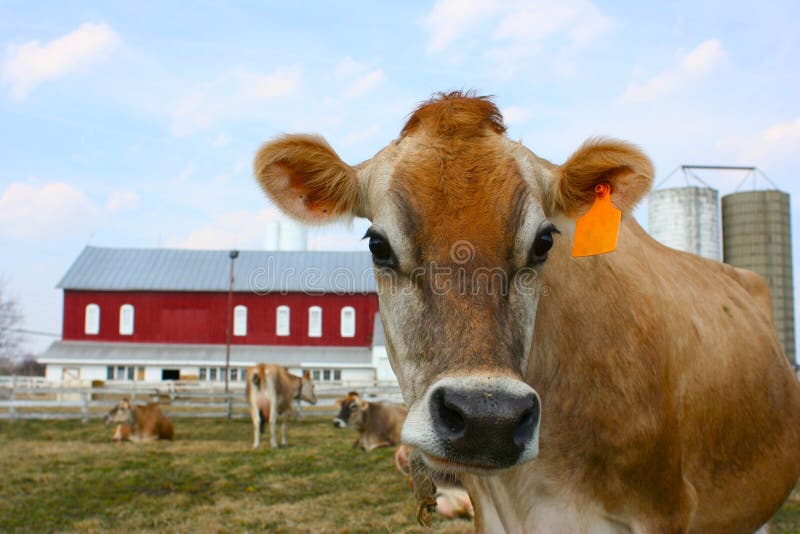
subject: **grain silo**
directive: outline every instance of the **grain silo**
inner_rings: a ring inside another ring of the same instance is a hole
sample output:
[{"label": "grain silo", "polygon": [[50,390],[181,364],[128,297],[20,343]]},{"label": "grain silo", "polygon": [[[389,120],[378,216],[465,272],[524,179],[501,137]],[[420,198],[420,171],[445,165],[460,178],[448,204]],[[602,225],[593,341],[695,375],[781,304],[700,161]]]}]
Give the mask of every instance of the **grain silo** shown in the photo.
[{"label": "grain silo", "polygon": [[675,249],[696,254],[717,261],[721,260],[720,250],[718,192],[710,187],[688,186],[684,187],[660,189],[650,192],[649,199],[648,228],[652,237],[663,244]]},{"label": "grain silo", "polygon": [[789,361],[795,363],[795,345],[793,279],[790,209],[790,198],[788,194],[777,190],[755,190],[726,195],[722,199],[723,249],[725,262],[734,266],[752,270],[765,278],[770,287],[774,320],[780,342]]}]

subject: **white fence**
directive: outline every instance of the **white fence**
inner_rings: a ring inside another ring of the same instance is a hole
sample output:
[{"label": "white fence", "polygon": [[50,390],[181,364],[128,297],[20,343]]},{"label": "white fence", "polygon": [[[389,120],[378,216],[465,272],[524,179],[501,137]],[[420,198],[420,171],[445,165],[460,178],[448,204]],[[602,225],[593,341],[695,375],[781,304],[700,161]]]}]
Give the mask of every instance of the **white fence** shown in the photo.
[{"label": "white fence", "polygon": [[[0,377],[0,420],[37,419],[80,419],[85,422],[92,418],[101,418],[124,396],[136,403],[158,402],[170,418],[195,417],[217,417],[240,418],[249,417],[249,409],[244,394],[244,385],[240,383],[231,384],[227,395],[222,385],[196,382],[113,382],[102,384],[53,383],[37,377]],[[350,391],[356,391],[367,399],[402,403],[399,386],[393,382],[343,382],[327,384],[316,383],[317,405],[301,404],[301,413],[305,415],[332,414],[334,401]]]}]

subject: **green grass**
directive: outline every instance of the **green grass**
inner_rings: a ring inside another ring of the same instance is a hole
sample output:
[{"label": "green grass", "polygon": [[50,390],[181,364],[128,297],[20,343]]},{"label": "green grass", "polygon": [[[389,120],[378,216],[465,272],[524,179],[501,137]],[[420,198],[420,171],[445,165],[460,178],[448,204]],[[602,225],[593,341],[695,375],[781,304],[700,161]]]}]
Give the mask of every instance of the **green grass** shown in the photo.
[{"label": "green grass", "polygon": [[[350,448],[355,435],[349,430],[334,430],[328,418],[308,418],[289,427],[289,448],[274,451],[264,446],[256,451],[251,450],[252,427],[249,421],[200,420],[176,419],[176,441],[141,444],[116,444],[109,441],[113,429],[95,421],[85,424],[73,421],[0,423],[0,532],[101,532],[110,531],[229,532],[262,531],[287,532],[423,532],[415,524],[415,504],[404,479],[393,467],[392,449],[379,449],[368,454]],[[471,522],[436,519],[436,532],[471,532]]]},{"label": "green grass", "polygon": [[[354,432],[334,429],[329,418],[308,418],[289,427],[289,448],[273,451],[264,445],[256,451],[251,450],[252,428],[249,421],[201,420],[176,419],[176,441],[141,444],[116,444],[109,441],[113,429],[95,421],[85,424],[74,421],[0,423],[0,532],[289,532],[472,532],[471,522],[436,518],[433,531],[416,527],[414,502],[405,481],[393,466],[392,449],[379,449],[368,454],[351,448]],[[800,532],[800,495],[793,494],[772,521],[772,534]]]}]

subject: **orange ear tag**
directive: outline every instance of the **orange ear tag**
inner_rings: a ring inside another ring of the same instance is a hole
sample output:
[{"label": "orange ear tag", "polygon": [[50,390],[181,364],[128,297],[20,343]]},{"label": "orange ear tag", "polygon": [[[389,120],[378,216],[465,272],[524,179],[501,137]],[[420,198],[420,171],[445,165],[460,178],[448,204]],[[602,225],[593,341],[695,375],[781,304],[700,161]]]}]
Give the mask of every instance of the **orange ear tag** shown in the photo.
[{"label": "orange ear tag", "polygon": [[572,252],[572,257],[579,257],[592,256],[611,252],[616,249],[621,219],[621,211],[612,204],[610,195],[611,187],[606,183],[595,186],[596,198],[590,210],[577,219]]}]

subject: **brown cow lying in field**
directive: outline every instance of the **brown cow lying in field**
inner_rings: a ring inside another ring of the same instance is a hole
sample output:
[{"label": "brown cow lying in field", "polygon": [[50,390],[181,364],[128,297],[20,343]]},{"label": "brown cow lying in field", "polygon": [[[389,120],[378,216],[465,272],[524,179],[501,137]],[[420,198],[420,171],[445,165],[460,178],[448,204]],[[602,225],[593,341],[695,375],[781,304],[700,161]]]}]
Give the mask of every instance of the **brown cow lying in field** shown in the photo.
[{"label": "brown cow lying in field", "polygon": [[350,392],[346,398],[337,401],[341,411],[333,421],[334,426],[341,428],[351,426],[359,432],[359,436],[353,446],[369,452],[376,448],[397,445],[400,441],[402,427],[408,412],[404,406],[365,401],[360,398],[356,392]]},{"label": "brown cow lying in field", "polygon": [[[474,510],[468,493],[454,477],[442,478],[436,481],[435,499],[436,503],[436,511],[448,518],[461,518],[472,519],[474,515]],[[409,459],[411,452],[411,448],[405,445],[400,445],[395,451],[394,457],[395,465],[399,472],[406,477],[410,489],[414,491],[414,483]]]},{"label": "brown cow lying in field", "polygon": [[151,441],[159,439],[167,439],[172,440],[174,436],[173,426],[167,417],[163,415],[158,405],[150,403],[144,406],[133,406],[128,398],[124,398],[113,408],[109,412],[106,417],[106,424],[118,423],[112,439],[116,441]]},{"label": "brown cow lying in field", "polygon": [[281,428],[282,434],[281,446],[287,446],[286,430],[288,416],[293,413],[293,401],[301,399],[313,404],[317,401],[313,382],[307,370],[302,378],[291,374],[284,368],[276,365],[266,364],[259,364],[247,369],[246,380],[246,395],[250,408],[254,431],[253,449],[258,448],[265,421],[269,421],[270,429],[270,441],[272,448],[278,448],[275,430],[276,421],[279,415],[283,415]]}]

